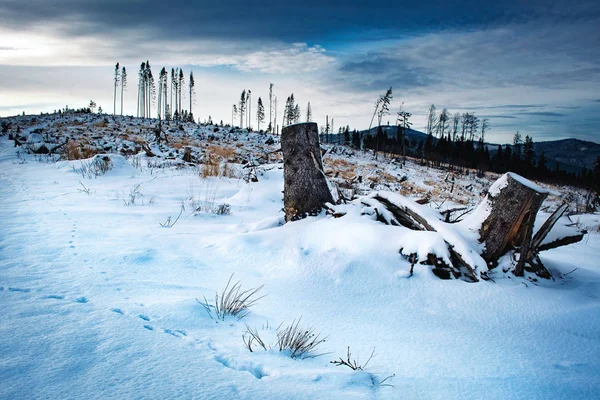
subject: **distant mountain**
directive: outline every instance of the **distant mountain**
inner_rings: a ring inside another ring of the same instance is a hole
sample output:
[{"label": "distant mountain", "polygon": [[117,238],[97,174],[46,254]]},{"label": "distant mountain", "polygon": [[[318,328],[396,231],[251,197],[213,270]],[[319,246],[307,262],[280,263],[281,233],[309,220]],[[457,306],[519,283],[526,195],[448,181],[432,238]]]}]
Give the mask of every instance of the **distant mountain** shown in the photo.
[{"label": "distant mountain", "polygon": [[[533,143],[537,159],[544,152],[549,168],[554,168],[558,162],[561,169],[571,172],[580,172],[582,167],[593,168],[598,157],[600,157],[600,144],[592,142],[571,138],[561,140],[538,142]],[[410,128],[407,133],[409,140],[426,141],[427,134]],[[387,126],[382,126],[383,131],[389,137],[396,137],[397,126]],[[370,134],[375,135],[377,131],[377,126],[370,129],[361,131],[362,135]],[[492,156],[497,148],[497,144],[486,143]],[[438,140],[434,136],[434,143]]]},{"label": "distant mountain", "polygon": [[[406,134],[409,139],[410,140],[425,141],[427,137],[427,134],[413,129],[408,129]],[[388,137],[395,137],[397,132],[397,126],[381,125],[382,129]],[[377,127],[374,127],[369,130],[360,131],[361,135],[365,135],[367,134],[371,135],[375,135],[377,131]]]},{"label": "distant mountain", "polygon": [[600,144],[595,143],[572,138],[553,141],[535,142],[533,147],[538,158],[543,151],[547,159],[559,162],[561,166],[565,166],[575,171],[580,171],[582,167],[593,168],[598,157],[600,157]]}]

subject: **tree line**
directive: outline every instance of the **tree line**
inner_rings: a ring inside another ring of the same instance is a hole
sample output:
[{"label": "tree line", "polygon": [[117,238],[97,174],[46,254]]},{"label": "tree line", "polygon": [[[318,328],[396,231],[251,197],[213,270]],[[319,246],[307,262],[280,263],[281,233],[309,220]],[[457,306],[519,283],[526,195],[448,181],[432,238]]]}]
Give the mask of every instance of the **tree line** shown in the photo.
[{"label": "tree line", "polygon": [[[152,111],[156,106],[156,118],[170,120],[179,120],[189,122],[194,122],[193,109],[195,94],[195,83],[193,71],[190,71],[186,87],[185,75],[182,68],[171,68],[170,74],[164,66],[160,71],[157,85],[152,72],[152,68],[149,61],[141,62],[138,74],[138,82],[136,116],[143,118],[152,118]],[[125,65],[121,68],[117,61],[114,71],[114,84],[113,115],[117,115],[118,92],[120,92],[120,115],[123,115],[123,98],[127,85],[127,71]],[[183,103],[184,94],[188,94],[189,108],[184,110]]]},{"label": "tree line", "polygon": [[[595,170],[583,168],[580,172],[569,172],[561,168],[559,163],[550,164],[544,153],[536,154],[533,138],[526,134],[524,139],[519,132],[515,133],[512,144],[491,146],[484,141],[491,125],[488,118],[479,118],[474,112],[452,113],[445,107],[439,111],[434,103],[429,107],[426,119],[426,140],[410,139],[407,134],[412,125],[412,114],[404,109],[404,102],[396,114],[395,132],[390,135],[389,128],[383,130],[382,121],[389,114],[393,96],[392,86],[375,101],[372,117],[366,135],[346,127],[340,127],[336,133],[334,129],[334,119],[326,115],[325,124],[320,126],[321,139],[326,143],[347,145],[361,150],[372,149],[376,160],[379,154],[417,157],[429,165],[476,169],[482,175],[486,170],[500,173],[511,171],[536,179],[585,185],[596,185]],[[195,91],[194,75],[192,70],[187,80],[182,68],[171,68],[170,75],[165,66],[160,70],[157,88],[149,61],[141,62],[138,74],[137,117],[152,118],[152,111],[156,105],[156,118],[168,120],[194,121],[193,110]],[[235,126],[239,116],[239,127],[253,131],[252,104],[252,90],[243,89],[238,102],[232,105],[232,117],[231,126]],[[312,122],[312,109],[309,101],[304,118],[292,92],[286,99],[280,127],[300,122],[302,118],[307,122]],[[117,104],[120,97],[120,114],[123,115],[123,98],[127,85],[127,69],[116,63],[114,73],[114,99],[113,114],[117,114]],[[277,122],[278,114],[278,99],[274,92],[274,83],[269,83],[268,121],[265,132],[279,134],[280,126]],[[258,96],[255,115],[258,132],[268,116],[262,98]],[[184,93],[188,98],[189,109],[184,109]],[[377,125],[375,135],[370,134],[374,121]],[[96,104],[91,101],[89,108],[93,111]]]}]

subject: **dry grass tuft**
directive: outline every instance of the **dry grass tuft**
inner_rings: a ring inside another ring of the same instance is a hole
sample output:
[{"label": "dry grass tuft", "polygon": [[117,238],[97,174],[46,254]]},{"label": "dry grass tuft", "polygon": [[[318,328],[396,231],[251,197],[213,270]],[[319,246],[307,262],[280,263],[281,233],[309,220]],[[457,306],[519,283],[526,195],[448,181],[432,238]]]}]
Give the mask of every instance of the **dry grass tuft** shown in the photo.
[{"label": "dry grass tuft", "polygon": [[93,146],[86,143],[80,143],[76,140],[72,140],[67,143],[61,155],[64,159],[71,160],[77,160],[90,158],[98,154],[98,150]]},{"label": "dry grass tuft", "polygon": [[226,161],[233,161],[233,159],[237,156],[237,152],[235,148],[216,145],[212,145],[207,148],[207,151],[214,155],[215,156],[220,158]]},{"label": "dry grass tuft", "polygon": [[224,321],[227,316],[231,316],[235,317],[239,320],[248,315],[250,307],[254,304],[265,296],[254,298],[263,287],[254,288],[243,290],[239,281],[232,285],[231,282],[233,277],[233,273],[229,279],[227,284],[219,296],[219,292],[215,294],[214,306],[209,304],[204,296],[204,303],[197,300],[205,309],[211,318],[213,318],[213,308],[216,319]]},{"label": "dry grass tuft", "polygon": [[235,169],[226,161],[221,161],[221,157],[209,152],[206,152],[203,158],[203,163],[200,168],[200,175],[202,178],[215,177],[224,177],[233,178],[237,177]]},{"label": "dry grass tuft", "polygon": [[284,351],[289,352],[291,358],[314,358],[324,354],[313,354],[316,347],[327,340],[323,338],[319,334],[315,334],[313,328],[305,329],[299,327],[301,318],[296,321],[293,321],[292,324],[282,329],[277,329],[277,346],[279,347],[279,351]]}]

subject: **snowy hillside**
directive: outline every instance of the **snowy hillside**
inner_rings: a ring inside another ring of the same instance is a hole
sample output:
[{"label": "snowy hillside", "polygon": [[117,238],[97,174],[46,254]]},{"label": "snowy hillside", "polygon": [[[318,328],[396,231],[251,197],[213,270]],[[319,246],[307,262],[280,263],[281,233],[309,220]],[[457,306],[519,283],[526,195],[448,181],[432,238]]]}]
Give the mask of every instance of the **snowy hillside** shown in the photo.
[{"label": "snowy hillside", "polygon": [[[556,280],[517,278],[497,267],[488,281],[439,280],[428,266],[417,264],[412,275],[410,262],[399,252],[402,248],[435,246],[434,234],[382,224],[353,204],[340,205],[346,215],[338,218],[325,214],[285,224],[282,209],[283,172],[278,137],[221,127],[171,123],[158,144],[154,121],[91,115],[47,116],[6,118],[6,132],[0,136],[0,197],[3,213],[0,241],[0,399],[51,398],[312,399],[478,399],[595,398],[600,391],[600,214],[572,215],[565,224],[577,223],[590,232],[579,243],[540,253]],[[472,212],[497,176],[461,175],[420,165],[417,160],[373,160],[371,154],[331,145],[324,156],[326,172],[342,196],[367,195],[375,191],[391,191],[416,200],[426,199],[433,216],[450,209]],[[244,320],[230,317],[221,322],[201,304],[223,290],[232,275],[246,290],[263,286]],[[294,357],[277,347],[277,330],[301,319],[298,325],[327,339],[304,357]],[[542,185],[551,192],[543,211],[549,214],[565,196],[576,211],[582,194],[573,188]],[[375,353],[363,371],[330,363],[347,356],[348,347],[361,366]],[[259,334],[268,349],[245,347],[249,329]],[[37,154],[43,146],[59,154]]]}]

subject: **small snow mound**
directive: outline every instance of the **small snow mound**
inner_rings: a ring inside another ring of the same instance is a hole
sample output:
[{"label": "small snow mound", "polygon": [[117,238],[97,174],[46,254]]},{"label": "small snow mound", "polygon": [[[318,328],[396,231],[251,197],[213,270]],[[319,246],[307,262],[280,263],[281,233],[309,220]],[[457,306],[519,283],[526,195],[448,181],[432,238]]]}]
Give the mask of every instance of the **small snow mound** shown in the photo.
[{"label": "small snow mound", "polygon": [[258,379],[262,379],[264,377],[269,375],[264,371],[263,365],[247,360],[241,360],[233,356],[222,354],[215,356],[215,360],[224,366],[233,370],[250,372],[253,375]]},{"label": "small snow mound", "polygon": [[29,144],[40,143],[44,143],[44,140],[41,135],[36,133],[33,133],[29,135],[27,142]]},{"label": "small snow mound", "polygon": [[418,262],[426,262],[429,254],[433,254],[437,259],[441,259],[448,264],[451,264],[449,251],[443,236],[436,232],[422,231],[410,231],[401,237],[402,246],[401,253],[405,256],[409,256],[412,254],[416,254],[418,258]]}]

